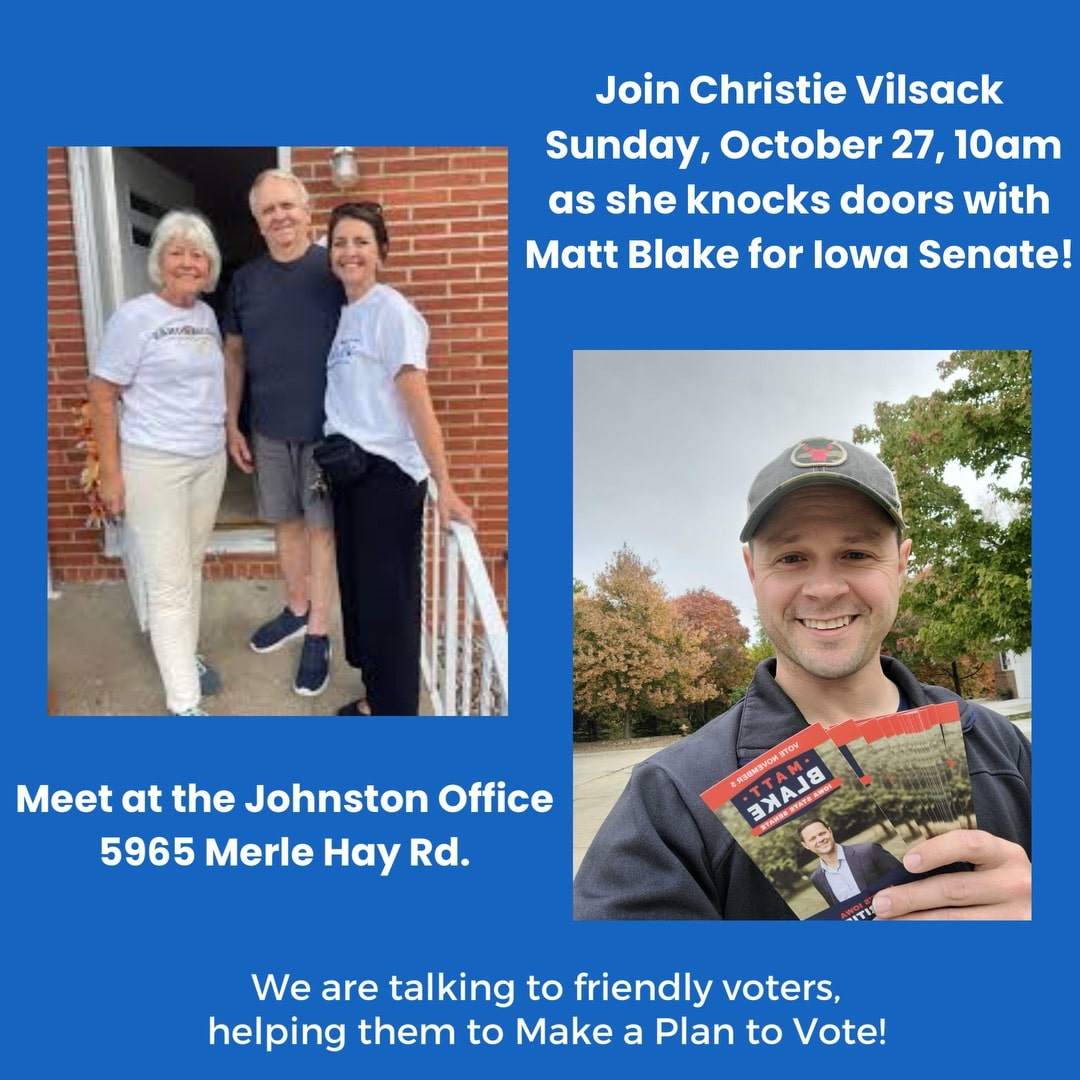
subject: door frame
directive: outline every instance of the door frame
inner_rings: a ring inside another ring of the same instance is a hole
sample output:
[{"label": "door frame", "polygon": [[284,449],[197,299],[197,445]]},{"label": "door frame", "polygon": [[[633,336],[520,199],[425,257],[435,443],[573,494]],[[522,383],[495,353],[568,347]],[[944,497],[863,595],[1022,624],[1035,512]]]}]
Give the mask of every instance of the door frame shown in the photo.
[{"label": "door frame", "polygon": [[[106,321],[124,296],[122,261],[119,243],[120,221],[116,198],[115,172],[112,146],[79,147],[70,145],[67,150],[77,268],[87,360],[99,350]],[[264,555],[275,552],[273,529],[268,526],[248,529],[214,530],[208,549],[208,553]],[[104,554],[112,559],[122,556],[118,530],[107,523],[104,529]],[[291,148],[278,146],[277,167],[288,170],[291,165]]]}]

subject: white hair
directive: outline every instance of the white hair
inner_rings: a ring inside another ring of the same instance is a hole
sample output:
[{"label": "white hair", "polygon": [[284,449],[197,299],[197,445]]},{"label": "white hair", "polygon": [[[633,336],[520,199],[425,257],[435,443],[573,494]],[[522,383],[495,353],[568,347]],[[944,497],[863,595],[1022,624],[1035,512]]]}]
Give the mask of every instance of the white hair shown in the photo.
[{"label": "white hair", "polygon": [[210,268],[208,291],[213,291],[219,279],[222,261],[220,251],[209,224],[203,216],[194,211],[186,210],[176,210],[168,213],[160,219],[154,230],[148,257],[148,270],[151,281],[157,287],[162,287],[161,261],[162,253],[167,246],[178,240],[189,243],[202,250],[209,260]]},{"label": "white hair", "polygon": [[310,197],[302,181],[294,173],[278,168],[268,168],[259,173],[254,180],[249,191],[249,206],[253,216],[258,217],[256,202],[257,191],[263,182],[270,179],[276,179],[290,183],[296,188],[302,204],[306,210],[310,205]]}]

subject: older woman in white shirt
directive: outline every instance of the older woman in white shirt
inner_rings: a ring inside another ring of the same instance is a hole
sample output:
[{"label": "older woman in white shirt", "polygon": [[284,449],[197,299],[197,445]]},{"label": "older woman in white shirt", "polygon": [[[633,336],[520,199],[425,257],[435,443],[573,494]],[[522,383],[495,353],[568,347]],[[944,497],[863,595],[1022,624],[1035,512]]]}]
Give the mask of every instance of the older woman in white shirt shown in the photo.
[{"label": "older woman in white shirt", "polygon": [[99,489],[104,508],[112,518],[124,517],[128,543],[134,543],[144,578],[150,636],[169,711],[178,715],[203,715],[200,683],[212,689],[218,678],[197,653],[203,560],[220,501],[226,471],[224,362],[216,316],[199,295],[214,290],[222,261],[210,227],[199,214],[176,210],[164,216],[152,234],[148,272],[157,289],[124,303],[108,321],[100,350],[91,365],[89,393],[95,435],[99,450]]}]

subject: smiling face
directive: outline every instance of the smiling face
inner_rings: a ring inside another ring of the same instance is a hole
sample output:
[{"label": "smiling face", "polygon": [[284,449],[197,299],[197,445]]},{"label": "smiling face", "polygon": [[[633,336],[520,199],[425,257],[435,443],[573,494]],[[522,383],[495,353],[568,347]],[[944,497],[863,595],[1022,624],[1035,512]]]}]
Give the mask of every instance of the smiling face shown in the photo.
[{"label": "smiling face", "polygon": [[803,847],[820,857],[826,858],[834,852],[836,846],[832,831],[823,823],[819,821],[815,821],[804,827],[800,832],[800,841]]},{"label": "smiling face", "polygon": [[813,485],[795,490],[781,501],[763,521],[744,554],[762,624],[777,653],[777,678],[782,684],[786,675],[804,673],[820,680],[846,679],[866,671],[880,675],[878,660],[881,644],[896,618],[900,586],[910,550],[910,539],[899,544],[894,526],[872,499],[841,485]]},{"label": "smiling face", "polygon": [[266,242],[271,257],[279,261],[292,261],[305,253],[310,243],[310,211],[300,189],[289,180],[275,176],[268,176],[259,183],[252,197],[252,208],[260,231]]},{"label": "smiling face", "polygon": [[381,261],[378,241],[373,226],[366,221],[355,218],[343,217],[335,225],[329,241],[331,269],[342,282],[349,300],[353,301],[361,297],[376,284]]},{"label": "smiling face", "polygon": [[211,260],[207,252],[192,241],[176,238],[161,249],[159,264],[162,286],[159,294],[169,302],[179,306],[191,306],[200,292],[209,291],[211,271]]}]

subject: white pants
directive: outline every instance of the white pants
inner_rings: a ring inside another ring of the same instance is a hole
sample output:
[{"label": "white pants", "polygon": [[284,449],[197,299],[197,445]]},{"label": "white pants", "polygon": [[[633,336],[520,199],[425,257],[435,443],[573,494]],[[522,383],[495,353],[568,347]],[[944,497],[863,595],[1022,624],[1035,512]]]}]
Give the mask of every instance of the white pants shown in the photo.
[{"label": "white pants", "polygon": [[144,574],[150,637],[170,712],[181,713],[198,705],[200,698],[199,679],[195,659],[199,629],[203,559],[217,513],[226,474],[225,450],[206,458],[194,458],[123,444],[121,458],[125,487],[125,522]]}]

